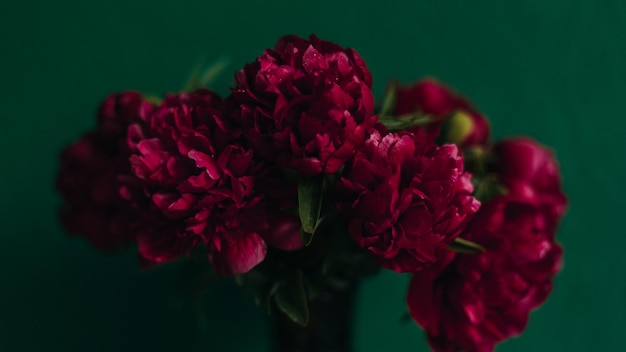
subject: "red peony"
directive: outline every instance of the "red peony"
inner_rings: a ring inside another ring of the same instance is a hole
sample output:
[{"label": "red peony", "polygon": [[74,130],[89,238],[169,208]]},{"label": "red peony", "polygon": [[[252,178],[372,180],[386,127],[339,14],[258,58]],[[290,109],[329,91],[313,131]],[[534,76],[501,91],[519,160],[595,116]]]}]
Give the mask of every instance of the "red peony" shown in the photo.
[{"label": "red peony", "polygon": [[[222,100],[215,94],[207,90],[200,90],[193,93],[168,96],[159,108],[154,112],[148,128],[143,129],[139,126],[132,126],[131,146],[135,152],[130,158],[134,179],[129,180],[122,192],[140,208],[148,210],[145,224],[138,237],[140,254],[147,260],[158,263],[174,259],[200,244],[207,245],[210,260],[215,270],[224,275],[245,273],[264,259],[267,249],[267,244],[263,237],[269,230],[268,221],[284,223],[293,226],[294,220],[298,225],[298,232],[294,234],[299,238],[299,222],[291,218],[277,218],[273,208],[268,220],[266,211],[267,203],[254,187],[258,178],[266,176],[267,170],[260,164],[254,162],[252,152],[232,139],[231,129],[222,117]],[[275,245],[293,249],[292,232],[287,232],[286,237],[278,239],[271,237]]]},{"label": "red peony", "polygon": [[98,117],[98,125],[95,130],[84,135],[80,140],[64,149],[61,155],[61,164],[56,184],[63,197],[65,203],[61,213],[61,219],[64,226],[70,233],[85,237],[96,247],[103,250],[113,250],[134,240],[135,234],[132,229],[136,216],[129,203],[120,197],[118,190],[120,186],[118,174],[127,172],[130,167],[128,160],[129,152],[126,142],[126,131],[130,123],[144,124],[154,107],[143,100],[140,94],[132,92],[110,95],[100,106]]},{"label": "red peony", "polygon": [[561,191],[558,170],[554,160],[546,150],[529,140],[513,140],[498,143],[493,150],[498,157],[497,169],[509,190],[508,194],[494,198],[484,203],[463,237],[482,245],[487,252],[479,254],[455,254],[447,250],[439,264],[414,274],[408,294],[408,304],[412,316],[427,333],[432,347],[437,351],[493,351],[496,343],[522,332],[528,321],[529,312],[544,302],[551,290],[553,277],[561,267],[561,248],[554,240],[556,229],[565,207],[565,199]]},{"label": "red peony", "polygon": [[437,261],[437,253],[457,237],[471,217],[479,209],[479,202],[471,196],[473,189],[469,174],[463,171],[463,159],[455,145],[436,146],[431,138],[422,133],[389,134],[383,137],[375,130],[371,130],[369,137],[346,168],[337,186],[337,201],[339,210],[350,218],[350,233],[359,245],[375,254],[380,265],[398,272],[415,272]]},{"label": "red peony", "polygon": [[408,303],[412,317],[427,331],[432,348],[437,351],[493,351],[496,343],[522,332],[527,323],[529,312],[545,300],[552,287],[552,278],[560,269],[561,249],[552,239],[554,229],[544,226],[551,221],[547,219],[541,209],[512,196],[504,196],[490,201],[483,205],[465,237],[484,246],[488,251],[482,254],[459,254],[450,262],[455,253],[447,251],[447,258],[434,268],[415,273],[408,294]]},{"label": "red peony", "polygon": [[495,171],[499,176],[501,181],[507,188],[514,189],[523,194],[530,200],[551,214],[550,218],[557,221],[564,212],[567,202],[566,198],[561,189],[558,165],[550,151],[530,138],[516,138],[502,141],[495,144],[493,151],[496,161]]},{"label": "red peony", "polygon": [[372,78],[361,57],[352,49],[344,49],[337,45],[312,36],[307,40],[294,36],[287,36],[278,41],[274,49],[268,49],[253,63],[247,65],[235,75],[237,85],[229,99],[229,114],[240,124],[244,134],[257,154],[268,160],[276,161],[281,165],[294,169],[306,177],[322,173],[335,174],[364,141],[366,132],[375,124],[376,118],[373,114],[374,102],[371,90]]},{"label": "red peony", "polygon": [[474,145],[482,145],[486,143],[489,136],[489,123],[469,102],[435,80],[426,79],[405,87],[397,87],[394,115],[400,118],[404,115],[410,115],[418,112],[437,118],[435,122],[431,123],[429,127],[440,127],[446,118],[449,125],[444,124],[442,134],[444,142],[457,144],[464,147]]}]

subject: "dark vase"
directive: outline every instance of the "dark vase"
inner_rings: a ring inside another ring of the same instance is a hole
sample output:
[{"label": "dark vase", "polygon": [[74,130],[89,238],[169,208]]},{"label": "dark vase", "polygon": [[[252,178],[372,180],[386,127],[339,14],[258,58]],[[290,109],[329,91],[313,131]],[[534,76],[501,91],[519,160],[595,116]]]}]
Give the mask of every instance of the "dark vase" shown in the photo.
[{"label": "dark vase", "polygon": [[273,314],[274,332],[274,345],[272,351],[279,352],[352,352],[351,344],[352,340],[352,320],[356,289],[355,285],[340,291],[325,291],[316,299],[309,302],[309,323],[305,328],[294,323],[285,315],[278,311]]}]

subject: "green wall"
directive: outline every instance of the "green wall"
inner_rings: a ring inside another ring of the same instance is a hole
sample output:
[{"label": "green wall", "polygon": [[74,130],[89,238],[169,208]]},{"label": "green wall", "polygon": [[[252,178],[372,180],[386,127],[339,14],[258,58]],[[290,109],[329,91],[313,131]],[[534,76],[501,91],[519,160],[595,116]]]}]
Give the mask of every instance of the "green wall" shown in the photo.
[{"label": "green wall", "polygon": [[[469,96],[491,120],[495,137],[527,134],[556,149],[571,205],[558,235],[565,248],[565,266],[546,305],[532,315],[526,334],[502,345],[498,351],[621,351],[626,323],[626,235],[623,224],[625,166],[626,100],[626,2],[618,0],[446,1],[249,1],[39,1],[2,3],[0,13],[0,351],[265,351],[268,341],[265,319],[249,298],[232,284],[217,284],[204,296],[194,299],[179,276],[180,263],[147,272],[138,271],[134,254],[117,255],[98,253],[82,240],[66,236],[57,221],[54,211],[60,200],[53,187],[60,148],[94,125],[94,109],[107,92],[136,89],[160,94],[181,88],[193,65],[227,55],[232,59],[231,72],[257,56],[283,34],[317,35],[357,49],[373,71],[378,97],[389,77],[409,81],[432,74]],[[358,299],[355,342],[358,351],[427,351],[422,332],[413,323],[402,323],[406,277],[385,273],[364,283]],[[215,82],[223,94],[233,78],[229,72]]]}]

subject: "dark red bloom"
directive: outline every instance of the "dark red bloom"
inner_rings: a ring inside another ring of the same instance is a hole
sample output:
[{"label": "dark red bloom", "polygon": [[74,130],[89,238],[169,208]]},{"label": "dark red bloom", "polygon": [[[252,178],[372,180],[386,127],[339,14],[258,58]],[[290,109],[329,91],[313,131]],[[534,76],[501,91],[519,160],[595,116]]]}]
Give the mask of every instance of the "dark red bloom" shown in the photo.
[{"label": "dark red bloom", "polygon": [[383,137],[375,130],[371,130],[369,138],[347,166],[337,186],[337,204],[340,211],[350,218],[350,233],[359,245],[375,254],[380,265],[398,272],[415,272],[437,261],[437,253],[459,235],[465,225],[479,208],[479,202],[471,196],[473,189],[469,174],[463,171],[463,159],[455,145],[436,146],[433,140],[422,133],[389,134]]},{"label": "dark red bloom", "polygon": [[323,173],[330,174],[336,173],[364,141],[366,132],[375,124],[373,95],[371,91],[372,77],[360,56],[353,49],[344,49],[337,45],[312,36],[307,40],[294,36],[286,36],[278,41],[274,49],[268,49],[253,63],[247,65],[236,74],[237,87],[233,91],[228,104],[231,116],[240,124],[244,134],[257,154],[268,160],[276,161],[281,165],[294,169],[307,176]]},{"label": "dark red bloom", "polygon": [[530,138],[517,138],[500,141],[493,146],[493,153],[496,160],[495,171],[499,176],[500,180],[508,189],[514,189],[519,193],[523,193],[529,201],[531,200],[538,206],[543,207],[544,211],[549,213],[551,219],[559,219],[564,212],[567,202],[566,198],[562,191],[560,182],[559,169],[554,157],[550,151]]},{"label": "dark red bloom", "polygon": [[[509,190],[506,195],[496,197],[484,203],[467,230],[462,236],[485,247],[487,252],[479,254],[456,254],[447,250],[442,256],[443,260],[435,266],[414,274],[408,294],[408,303],[412,317],[426,330],[431,346],[437,351],[493,351],[496,343],[522,332],[527,324],[529,312],[544,302],[551,290],[553,277],[560,270],[562,251],[554,239],[558,223],[564,212],[565,203],[555,162],[548,152],[535,143],[527,140],[519,141],[500,142],[494,150],[500,157],[498,169]],[[547,194],[539,195],[541,189]]]},{"label": "dark red bloom", "polygon": [[[200,244],[207,245],[210,260],[215,270],[224,275],[239,274],[248,271],[264,259],[267,248],[263,235],[269,230],[268,221],[276,221],[274,214],[268,218],[262,196],[255,188],[257,179],[267,174],[266,169],[254,161],[252,152],[232,139],[232,131],[222,117],[222,100],[215,94],[207,90],[200,90],[189,94],[169,95],[153,114],[149,128],[143,129],[139,126],[134,126],[130,144],[134,151],[130,159],[135,180],[131,179],[123,191],[138,207],[148,211],[146,217],[150,220],[141,231],[138,238],[140,254],[146,259],[155,262],[162,262],[174,259]],[[284,247],[293,248],[293,241],[288,238]],[[275,241],[279,247],[284,241]],[[141,189],[138,193],[137,184]]]},{"label": "dark red bloom", "polygon": [[435,80],[427,79],[408,86],[398,86],[396,93],[396,104],[393,115],[401,118],[405,115],[410,115],[417,112],[437,118],[437,120],[429,125],[429,128],[436,128],[442,126],[442,140],[447,143],[455,143],[461,146],[482,145],[486,143],[489,136],[489,125],[487,120],[465,99]]},{"label": "dark red bloom", "polygon": [[110,95],[99,108],[97,128],[83,136],[80,140],[64,149],[61,155],[61,163],[56,185],[63,197],[65,203],[61,212],[61,219],[68,232],[85,237],[96,247],[103,250],[113,250],[134,240],[135,234],[132,229],[137,216],[128,202],[121,198],[118,191],[120,185],[118,174],[129,172],[130,165],[128,161],[129,150],[126,144],[126,130],[131,123],[144,124],[154,107],[143,100],[140,94],[133,92]]}]

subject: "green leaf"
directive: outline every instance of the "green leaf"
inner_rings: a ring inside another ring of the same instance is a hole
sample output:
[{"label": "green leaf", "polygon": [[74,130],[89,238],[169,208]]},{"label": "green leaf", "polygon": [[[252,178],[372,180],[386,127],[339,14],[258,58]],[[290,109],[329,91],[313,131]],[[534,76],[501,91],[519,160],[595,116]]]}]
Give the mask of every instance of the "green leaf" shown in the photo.
[{"label": "green leaf", "polygon": [[447,248],[447,249],[455,251],[455,252],[471,254],[481,253],[486,251],[486,249],[480,245],[474,242],[460,238],[456,238]]},{"label": "green leaf", "polygon": [[307,299],[303,279],[302,272],[298,269],[294,274],[287,279],[277,284],[274,296],[274,300],[278,308],[290,318],[294,322],[299,325],[304,327],[308,324],[309,314]]},{"label": "green leaf", "polygon": [[397,84],[394,80],[388,83],[383,99],[379,115],[382,119],[382,117],[392,115],[395,108],[396,102],[397,88]]},{"label": "green leaf", "polygon": [[142,94],[142,100],[143,100],[149,103],[157,106],[161,104],[163,99],[155,95],[149,94]]},{"label": "green leaf", "polygon": [[214,62],[203,70],[201,64],[197,64],[194,68],[183,90],[186,92],[190,92],[200,88],[204,88],[214,81],[217,76],[225,70],[231,61],[227,58],[222,57]]},{"label": "green leaf", "polygon": [[235,276],[235,282],[243,286],[253,294],[256,303],[263,311],[269,315],[271,311],[271,302],[272,296],[275,292],[277,283],[273,276],[268,273],[266,268],[261,264],[245,274]]},{"label": "green leaf", "polygon": [[397,131],[406,130],[414,127],[427,125],[432,122],[437,121],[437,118],[427,115],[421,114],[418,110],[414,113],[400,116],[383,116],[379,117],[378,122],[384,124],[386,128],[390,131]]},{"label": "green leaf", "polygon": [[299,183],[298,188],[299,215],[302,224],[302,228],[304,232],[313,236],[320,219],[321,210],[323,197],[324,179],[323,175],[307,178],[302,178]]},{"label": "green leaf", "polygon": [[199,77],[199,81],[200,87],[208,87],[228,66],[231,60],[225,57],[222,57],[213,63],[204,70]]},{"label": "green leaf", "polygon": [[260,308],[264,312],[269,315],[271,312],[271,300],[277,291],[279,286],[277,282],[268,286],[266,286],[262,289],[259,289],[255,298],[256,303]]},{"label": "green leaf", "polygon": [[504,195],[508,193],[508,188],[501,183],[498,178],[496,174],[490,174],[483,177],[476,177],[476,183],[475,187],[474,196],[476,198],[481,202],[485,202],[489,200],[498,196]]},{"label": "green leaf", "polygon": [[301,233],[301,238],[305,246],[307,246],[311,243],[314,236],[314,233],[309,233],[305,231],[302,228]]},{"label": "green leaf", "polygon": [[305,245],[308,246],[311,242],[314,236],[317,232],[321,225],[329,221],[332,217],[332,215],[326,214],[320,217],[315,225],[312,233],[305,232],[303,229],[301,232],[301,237]]}]

